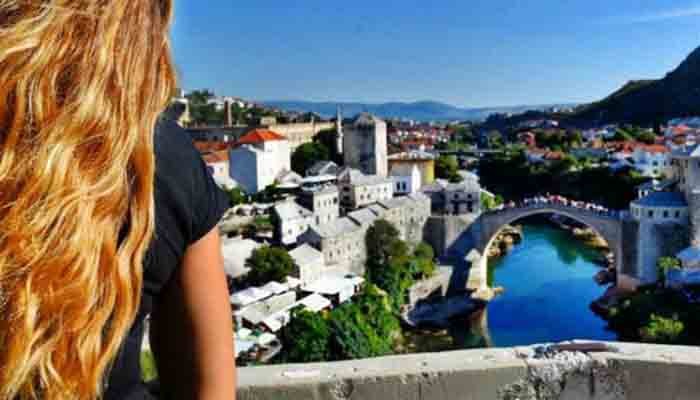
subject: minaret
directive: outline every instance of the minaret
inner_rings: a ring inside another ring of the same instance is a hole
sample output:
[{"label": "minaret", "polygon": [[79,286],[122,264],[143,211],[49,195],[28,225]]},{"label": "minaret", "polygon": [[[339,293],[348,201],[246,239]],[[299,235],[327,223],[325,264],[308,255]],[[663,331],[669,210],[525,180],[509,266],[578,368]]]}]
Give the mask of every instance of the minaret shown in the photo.
[{"label": "minaret", "polygon": [[230,100],[226,99],[224,102],[224,125],[225,127],[229,127],[233,126],[232,112],[232,108]]},{"label": "minaret", "polygon": [[340,106],[337,107],[336,126],[336,148],[337,154],[343,154],[343,138],[342,115],[342,111]]}]

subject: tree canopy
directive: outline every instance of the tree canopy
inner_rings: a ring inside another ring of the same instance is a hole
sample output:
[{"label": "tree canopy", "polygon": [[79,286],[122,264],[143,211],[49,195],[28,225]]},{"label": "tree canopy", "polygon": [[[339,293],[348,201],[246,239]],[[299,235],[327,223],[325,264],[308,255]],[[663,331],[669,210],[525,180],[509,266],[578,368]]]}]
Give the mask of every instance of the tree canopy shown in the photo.
[{"label": "tree canopy", "polygon": [[304,143],[301,146],[297,147],[291,157],[291,166],[293,171],[303,176],[304,176],[306,171],[318,161],[330,160],[330,153],[327,147],[323,144],[319,142]]},{"label": "tree canopy", "polygon": [[285,249],[277,247],[265,246],[253,251],[250,257],[246,260],[245,266],[251,269],[247,276],[247,280],[253,285],[263,285],[271,281],[283,282],[287,276],[293,273],[296,269],[295,262]]},{"label": "tree canopy", "polygon": [[457,182],[461,181],[461,177],[458,173],[459,167],[458,162],[456,156],[451,155],[449,156],[441,156],[436,160],[435,167],[435,174],[437,178],[442,179],[446,179],[452,182]]}]

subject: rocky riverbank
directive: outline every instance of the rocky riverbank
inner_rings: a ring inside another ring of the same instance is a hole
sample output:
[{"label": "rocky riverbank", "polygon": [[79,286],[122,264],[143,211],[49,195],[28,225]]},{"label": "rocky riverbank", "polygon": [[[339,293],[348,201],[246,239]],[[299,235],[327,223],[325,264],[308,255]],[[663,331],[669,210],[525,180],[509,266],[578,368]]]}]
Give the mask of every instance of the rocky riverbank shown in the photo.
[{"label": "rocky riverbank", "polygon": [[608,268],[614,264],[613,255],[606,240],[594,230],[591,228],[583,225],[566,217],[556,215],[552,215],[547,219],[550,223],[570,233],[573,237],[582,242],[587,246],[601,253],[600,258],[596,259],[595,262],[602,267]]},{"label": "rocky riverbank", "polygon": [[521,242],[522,240],[522,226],[516,226],[506,225],[498,234],[487,251],[487,255],[489,258],[502,257],[512,250],[513,246]]}]

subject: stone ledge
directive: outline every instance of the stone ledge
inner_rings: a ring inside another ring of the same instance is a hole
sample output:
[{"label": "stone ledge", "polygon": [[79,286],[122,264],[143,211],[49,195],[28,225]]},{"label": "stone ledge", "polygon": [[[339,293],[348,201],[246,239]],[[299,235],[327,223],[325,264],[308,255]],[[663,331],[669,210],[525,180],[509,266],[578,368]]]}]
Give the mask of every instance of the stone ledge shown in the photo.
[{"label": "stone ledge", "polygon": [[560,352],[538,357],[535,346],[512,348],[471,350],[385,357],[373,359],[315,364],[284,365],[242,368],[238,372],[238,400],[486,400],[490,399],[503,400],[569,399],[574,400],[623,400],[700,399],[700,348],[694,347],[649,345],[624,343],[606,343],[617,351],[585,354],[578,352]]}]

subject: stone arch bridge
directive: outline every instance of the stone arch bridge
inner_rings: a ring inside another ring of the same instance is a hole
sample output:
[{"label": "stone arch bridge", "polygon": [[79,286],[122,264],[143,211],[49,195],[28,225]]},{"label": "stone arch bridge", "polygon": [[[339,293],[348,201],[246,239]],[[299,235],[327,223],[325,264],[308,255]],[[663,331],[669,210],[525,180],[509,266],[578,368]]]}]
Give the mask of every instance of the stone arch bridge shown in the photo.
[{"label": "stone arch bridge", "polygon": [[495,211],[484,212],[475,222],[472,233],[474,249],[467,257],[467,261],[471,263],[467,284],[467,288],[476,290],[485,288],[487,284],[487,250],[493,243],[497,235],[505,226],[525,217],[542,214],[552,214],[561,215],[572,219],[589,227],[605,239],[614,255],[616,271],[622,271],[623,249],[623,223],[624,215],[619,213],[605,213],[559,204],[547,203],[521,207],[507,208]]}]

